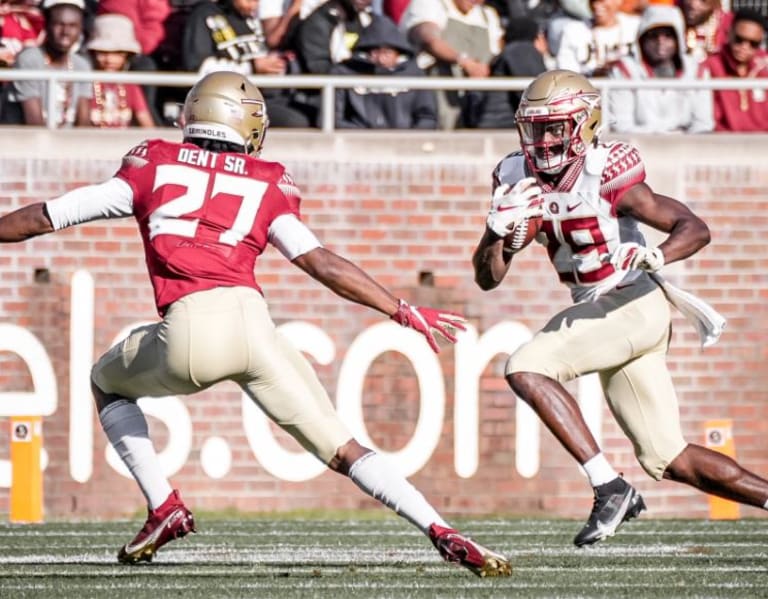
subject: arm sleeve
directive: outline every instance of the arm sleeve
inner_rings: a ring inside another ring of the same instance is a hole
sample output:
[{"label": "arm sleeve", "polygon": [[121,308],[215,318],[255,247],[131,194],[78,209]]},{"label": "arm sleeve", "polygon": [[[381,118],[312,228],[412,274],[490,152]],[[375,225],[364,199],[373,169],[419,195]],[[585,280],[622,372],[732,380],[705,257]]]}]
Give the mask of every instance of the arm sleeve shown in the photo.
[{"label": "arm sleeve", "polygon": [[100,219],[119,218],[133,215],[133,190],[124,180],[117,178],[112,178],[104,183],[82,187],[46,202],[46,209],[54,229],[59,230],[74,225]]},{"label": "arm sleeve", "polygon": [[[45,81],[14,81],[11,84],[15,94],[15,101],[20,102],[33,98],[42,98]],[[14,64],[14,68],[24,70],[39,70],[45,68],[42,60],[35,50],[28,50],[24,49],[17,56]]]},{"label": "arm sleeve", "polygon": [[258,6],[258,13],[261,20],[272,18],[280,18],[285,12],[283,5],[283,3],[278,0],[260,0]]},{"label": "arm sleeve", "polygon": [[402,17],[400,27],[403,32],[407,32],[414,26],[427,22],[435,23],[441,30],[445,28],[448,18],[444,5],[441,4],[440,0],[413,0],[409,5]]},{"label": "arm sleeve", "polygon": [[273,220],[268,231],[268,241],[274,246],[290,261],[312,250],[323,246],[311,230],[293,214],[282,214]]}]

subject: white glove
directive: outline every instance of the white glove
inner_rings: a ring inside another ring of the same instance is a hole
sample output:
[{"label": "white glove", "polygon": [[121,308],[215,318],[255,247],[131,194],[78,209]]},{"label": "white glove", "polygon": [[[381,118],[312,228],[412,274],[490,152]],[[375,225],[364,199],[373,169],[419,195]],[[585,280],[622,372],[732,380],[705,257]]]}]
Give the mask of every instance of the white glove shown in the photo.
[{"label": "white glove", "polygon": [[610,257],[610,262],[616,269],[624,271],[633,270],[642,270],[650,272],[655,272],[661,269],[665,263],[665,259],[663,253],[658,247],[654,248],[648,248],[633,242],[626,242],[619,245]]},{"label": "white glove", "polygon": [[492,196],[491,207],[485,224],[499,237],[504,237],[512,231],[525,219],[543,216],[544,210],[543,206],[542,189],[537,185],[534,176],[519,180],[512,188],[509,184],[503,184],[496,188]]}]

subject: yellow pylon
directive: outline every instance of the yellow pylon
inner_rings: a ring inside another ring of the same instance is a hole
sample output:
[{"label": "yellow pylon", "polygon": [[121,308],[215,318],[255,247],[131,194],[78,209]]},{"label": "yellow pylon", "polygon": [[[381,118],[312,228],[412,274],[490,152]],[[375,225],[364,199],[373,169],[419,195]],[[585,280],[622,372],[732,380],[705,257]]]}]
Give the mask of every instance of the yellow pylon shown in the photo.
[{"label": "yellow pylon", "polygon": [[18,416],[11,418],[11,441],[10,445],[11,473],[10,505],[9,520],[13,522],[38,523],[43,521],[43,491],[41,462],[42,440],[42,416]]},{"label": "yellow pylon", "polygon": [[[728,419],[705,421],[705,446],[713,450],[735,459],[735,445],[732,433],[732,420]],[[709,518],[715,520],[731,520],[740,518],[740,505],[735,502],[715,496],[709,496]]]}]

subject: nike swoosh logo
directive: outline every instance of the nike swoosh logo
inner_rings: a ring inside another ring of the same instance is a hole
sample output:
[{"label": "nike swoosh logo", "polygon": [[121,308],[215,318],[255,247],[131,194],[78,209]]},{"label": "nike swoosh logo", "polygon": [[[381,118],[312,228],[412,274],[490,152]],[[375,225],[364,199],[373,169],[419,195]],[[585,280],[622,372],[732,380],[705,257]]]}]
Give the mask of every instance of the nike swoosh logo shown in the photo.
[{"label": "nike swoosh logo", "polygon": [[580,201],[576,203],[571,205],[567,205],[566,208],[567,212],[571,212],[581,205],[583,203]]},{"label": "nike swoosh logo", "polygon": [[613,535],[620,524],[622,523],[624,516],[628,510],[634,496],[631,492],[622,503],[621,507],[622,509],[617,510],[614,519],[604,523],[598,521],[596,528],[602,536],[601,538]]},{"label": "nike swoosh logo", "polygon": [[172,514],[167,517],[152,533],[134,545],[126,545],[124,549],[126,554],[130,554],[150,544],[154,544],[157,540],[163,531],[176,521],[184,517],[184,514],[179,510],[175,510]]}]

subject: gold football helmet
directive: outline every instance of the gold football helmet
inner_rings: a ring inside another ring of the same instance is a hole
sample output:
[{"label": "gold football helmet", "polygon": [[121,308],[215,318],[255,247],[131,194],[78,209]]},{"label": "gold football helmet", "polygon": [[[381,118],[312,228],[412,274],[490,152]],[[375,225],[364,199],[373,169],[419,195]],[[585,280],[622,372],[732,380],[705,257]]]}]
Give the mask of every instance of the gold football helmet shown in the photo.
[{"label": "gold football helmet", "polygon": [[529,164],[534,171],[555,174],[585,154],[590,144],[596,142],[601,119],[600,93],[583,75],[567,70],[553,70],[541,74],[525,90],[515,116],[523,150]]},{"label": "gold football helmet", "polygon": [[183,127],[184,138],[202,138],[229,142],[242,145],[245,153],[257,156],[261,150],[269,123],[265,101],[259,89],[244,76],[236,72],[219,71],[208,74],[198,81],[188,93],[183,106],[181,123]]}]

